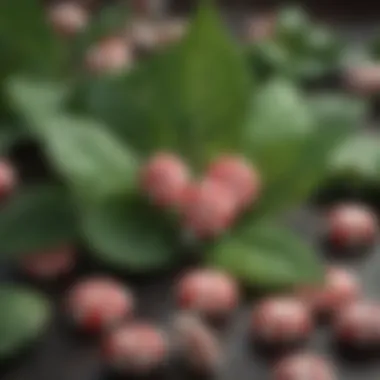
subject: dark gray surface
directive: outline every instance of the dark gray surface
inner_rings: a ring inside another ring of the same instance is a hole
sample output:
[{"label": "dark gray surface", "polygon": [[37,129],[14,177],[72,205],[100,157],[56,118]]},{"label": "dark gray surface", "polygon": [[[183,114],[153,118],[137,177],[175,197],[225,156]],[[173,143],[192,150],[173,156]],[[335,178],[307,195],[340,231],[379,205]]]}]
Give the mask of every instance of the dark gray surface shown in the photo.
[{"label": "dark gray surface", "polygon": [[[11,364],[6,370],[2,369],[0,373],[0,380],[85,380],[106,379],[98,353],[96,345],[77,338],[67,330],[65,326],[56,318],[38,347],[23,358]],[[270,373],[265,361],[248,348],[248,313],[251,305],[247,302],[236,314],[222,334],[226,358],[223,367],[217,377],[220,380],[250,380],[254,379],[261,380],[270,379]],[[140,316],[153,321],[165,327],[173,307],[171,292],[175,277],[165,275],[161,277],[134,282],[126,279],[125,282],[132,285],[136,292]],[[376,363],[362,365],[343,363],[335,354],[331,347],[327,328],[319,328],[310,344],[311,349],[334,358],[340,380],[380,380],[380,360]],[[370,297],[378,297],[380,286],[380,244],[366,256],[354,263],[347,263],[360,275],[366,294]],[[315,213],[309,210],[296,213],[290,224],[298,231],[317,245],[319,225],[316,220]],[[373,31],[376,27],[370,25],[362,19],[360,24],[351,25],[335,24],[352,43],[360,46]],[[10,268],[0,267],[0,280],[6,280],[11,279]],[[60,291],[49,290],[51,298],[58,304],[65,289]],[[170,372],[167,378],[178,380],[183,378],[181,374]]]},{"label": "dark gray surface", "polygon": [[[23,358],[13,363],[7,371],[3,371],[0,377],[3,380],[83,380],[106,379],[96,344],[77,337],[56,318],[39,345]],[[248,343],[248,319],[251,303],[247,301],[234,316],[226,327],[220,331],[226,356],[223,366],[217,378],[221,380],[233,380],[270,379],[270,372],[266,360],[251,349]],[[132,285],[137,295],[139,314],[141,318],[153,321],[166,329],[168,325],[168,318],[174,309],[172,294],[175,277],[166,275],[158,278],[142,281],[124,280],[128,285]],[[317,330],[308,346],[311,350],[324,354],[333,359],[338,371],[338,379],[345,380],[378,380],[380,376],[380,361],[371,364],[347,363],[338,356],[332,348],[328,332],[328,327],[322,327]],[[376,246],[365,255],[354,262],[343,262],[346,266],[354,268],[362,281],[365,292],[369,297],[378,297],[380,286],[380,277],[378,273],[380,266],[380,246]],[[321,226],[315,212],[305,209],[294,214],[288,223],[317,246],[319,241],[318,234]],[[184,378],[180,373],[169,370],[164,378],[172,380]],[[51,297],[58,304],[64,289],[58,291],[53,289],[49,291]]]}]

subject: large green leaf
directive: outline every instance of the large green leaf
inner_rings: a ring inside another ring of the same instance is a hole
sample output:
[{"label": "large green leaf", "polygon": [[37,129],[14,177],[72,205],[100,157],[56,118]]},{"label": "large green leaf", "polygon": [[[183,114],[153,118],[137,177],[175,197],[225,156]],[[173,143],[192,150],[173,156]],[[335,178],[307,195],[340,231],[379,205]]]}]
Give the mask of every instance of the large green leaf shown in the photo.
[{"label": "large green leaf", "polygon": [[77,195],[85,199],[90,198],[101,198],[119,194],[127,195],[135,190],[137,179],[138,163],[135,155],[110,134],[106,127],[91,119],[76,117],[68,115],[57,115],[42,120],[41,124],[45,132],[44,137],[45,147],[48,155],[57,169],[65,178]]},{"label": "large green leaf", "polygon": [[207,2],[199,10],[188,35],[181,44],[155,56],[132,72],[118,77],[99,78],[79,85],[72,102],[77,110],[87,112],[105,121],[136,150],[148,154],[158,149],[169,149],[179,152],[196,166],[202,166],[209,157],[219,151],[237,149],[241,137],[240,130],[245,113],[250,81],[247,68],[242,54],[225,29],[215,9]]},{"label": "large green leaf", "polygon": [[191,119],[183,137],[187,139],[189,152],[203,163],[208,159],[210,155],[219,153],[223,150],[237,149],[241,140],[241,128],[245,115],[249,91],[249,83],[246,66],[236,44],[229,35],[226,28],[222,23],[217,10],[212,6],[210,1],[204,1],[190,29],[188,37],[184,42],[181,65],[182,75],[179,92],[183,97],[185,112],[185,116]]},{"label": "large green leaf", "polygon": [[0,45],[2,49],[2,60],[0,66],[0,78],[20,68],[36,71],[44,75],[60,72],[65,62],[67,51],[63,42],[56,37],[47,23],[42,4],[37,0],[31,0],[27,1],[19,0],[2,0],[0,3]]},{"label": "large green leaf", "polygon": [[284,170],[283,175],[279,175],[275,180],[267,186],[257,211],[263,214],[270,212],[278,212],[285,208],[304,201],[326,177],[330,167],[331,158],[337,148],[359,124],[365,112],[365,108],[362,103],[348,97],[332,94],[328,95],[324,94],[315,97],[307,101],[307,106],[313,121],[313,126],[295,148],[297,152],[292,163]]},{"label": "large green leaf", "polygon": [[175,151],[179,149],[178,113],[179,109],[178,102],[179,94],[175,92],[178,55],[176,51],[169,51],[154,57],[140,64],[130,73],[125,73],[119,76],[109,76],[93,78],[82,82],[76,87],[69,102],[69,108],[78,113],[87,113],[107,123],[112,129],[123,141],[127,141],[135,150],[142,154],[148,155],[158,149],[171,149]]},{"label": "large green leaf", "polygon": [[298,52],[303,50],[307,43],[308,33],[310,29],[310,21],[306,12],[301,7],[289,6],[281,9],[277,16],[277,19],[275,35],[278,40],[294,52]]},{"label": "large green leaf", "polygon": [[324,278],[322,265],[316,253],[313,249],[287,230],[282,228],[263,223],[259,224],[251,223],[227,236],[219,242],[208,254],[207,258],[209,264],[226,270],[249,287],[259,289],[272,289],[287,286],[293,286],[317,282]]},{"label": "large green leaf", "polygon": [[27,136],[25,129],[21,125],[13,123],[0,123],[0,155],[7,154],[14,145]]},{"label": "large green leaf", "polygon": [[50,305],[43,296],[28,289],[18,286],[1,284],[0,289],[0,359],[6,359],[12,357],[41,335],[49,322],[50,312]]},{"label": "large green leaf", "polygon": [[350,181],[353,183],[380,183],[380,140],[377,134],[363,133],[357,133],[349,139],[344,141],[336,150],[334,155],[331,157],[329,176],[333,179],[345,179]]},{"label": "large green leaf", "polygon": [[277,41],[273,39],[256,42],[254,45],[248,47],[247,55],[251,68],[261,82],[264,82],[273,76],[273,73],[277,73],[285,76],[285,77],[289,75],[289,62],[291,62],[291,52],[285,47]]},{"label": "large green leaf", "polygon": [[177,252],[178,231],[164,215],[161,210],[156,210],[147,204],[145,200],[133,200],[125,198],[117,198],[101,203],[87,205],[83,212],[83,221],[82,225],[85,238],[94,256],[100,261],[116,269],[127,270],[133,272],[143,272],[162,269],[167,267],[178,261],[180,252]]},{"label": "large green leaf", "polygon": [[74,116],[64,112],[61,107],[66,95],[67,88],[59,83],[44,81],[40,82],[22,77],[15,77],[8,82],[8,92],[14,105],[21,113],[28,122],[28,127],[41,141],[48,155],[57,169],[65,178],[79,197],[102,197],[118,192],[128,193],[134,189],[137,164],[136,159],[125,144],[121,144],[108,130],[107,126],[97,122],[90,118]]},{"label": "large green leaf", "polygon": [[298,164],[295,168],[295,171],[290,175],[284,188],[285,195],[288,188],[289,201],[298,202],[304,200],[323,181],[327,174],[330,167],[330,160],[337,147],[351,135],[360,125],[365,115],[366,107],[362,102],[352,98],[334,94],[322,94],[314,97],[309,101],[309,107],[315,121],[315,126],[307,141],[304,145]]},{"label": "large green leaf", "polygon": [[74,241],[77,235],[76,221],[74,215],[74,211],[66,193],[62,188],[50,185],[38,185],[26,188],[15,194],[4,205],[0,210],[0,253],[7,256],[14,257],[33,253],[37,251],[54,248],[59,245],[68,243]]},{"label": "large green leaf", "polygon": [[6,93],[9,98],[9,103],[22,117],[26,126],[32,134],[39,136],[44,136],[44,127],[50,129],[49,126],[41,124],[41,120],[43,120],[47,117],[58,112],[62,106],[67,95],[68,87],[59,82],[44,80],[39,80],[24,76],[11,76],[6,83]]},{"label": "large green leaf", "polygon": [[2,82],[0,90],[0,153],[3,154],[5,153],[21,140],[27,137],[29,133],[28,133],[27,129],[23,127],[22,119],[16,110],[12,107],[11,103],[12,103],[7,93],[6,88]]},{"label": "large green leaf", "polygon": [[271,184],[287,175],[290,169],[294,168],[300,157],[300,149],[314,128],[313,120],[302,94],[292,83],[282,79],[274,79],[263,87],[253,99],[251,110],[247,122],[244,142],[246,155],[251,157],[259,168],[266,186],[271,186]]}]

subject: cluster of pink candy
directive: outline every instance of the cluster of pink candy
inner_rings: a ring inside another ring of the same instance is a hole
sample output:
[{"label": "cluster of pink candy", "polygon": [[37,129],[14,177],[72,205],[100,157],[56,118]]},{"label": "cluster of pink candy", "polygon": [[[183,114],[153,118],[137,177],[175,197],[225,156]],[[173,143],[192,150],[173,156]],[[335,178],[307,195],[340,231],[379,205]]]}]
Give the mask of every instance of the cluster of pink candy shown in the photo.
[{"label": "cluster of pink candy", "polygon": [[204,177],[199,181],[192,180],[189,168],[179,157],[168,153],[160,153],[152,157],[144,166],[141,175],[141,186],[143,191],[153,203],[159,207],[178,211],[182,219],[182,224],[185,230],[189,231],[200,239],[214,237],[221,234],[231,227],[239,215],[258,200],[261,189],[261,181],[257,170],[240,157],[230,156],[223,156],[211,163]]}]

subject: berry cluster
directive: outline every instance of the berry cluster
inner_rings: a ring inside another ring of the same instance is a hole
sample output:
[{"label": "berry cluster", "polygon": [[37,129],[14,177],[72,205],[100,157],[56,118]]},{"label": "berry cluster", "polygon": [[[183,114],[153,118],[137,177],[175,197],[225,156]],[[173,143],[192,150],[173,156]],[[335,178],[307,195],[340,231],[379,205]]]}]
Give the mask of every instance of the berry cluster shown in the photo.
[{"label": "berry cluster", "polygon": [[217,236],[229,229],[236,220],[238,216],[257,201],[261,190],[261,181],[257,170],[240,157],[230,156],[222,156],[212,163],[206,171],[204,178],[197,182],[192,180],[190,170],[180,158],[172,154],[166,153],[159,153],[150,159],[143,168],[141,175],[141,187],[152,203],[161,208],[175,209],[180,216],[183,229],[199,239],[205,239]]}]

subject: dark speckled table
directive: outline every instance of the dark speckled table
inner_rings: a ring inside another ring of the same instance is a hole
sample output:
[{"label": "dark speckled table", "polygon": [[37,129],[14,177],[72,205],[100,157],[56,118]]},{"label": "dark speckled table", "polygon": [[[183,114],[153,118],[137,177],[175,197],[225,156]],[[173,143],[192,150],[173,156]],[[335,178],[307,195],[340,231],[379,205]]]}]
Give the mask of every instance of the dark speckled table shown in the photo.
[{"label": "dark speckled table", "polygon": [[[60,289],[56,288],[45,290],[57,305],[57,315],[39,345],[22,358],[0,369],[0,380],[86,380],[107,379],[95,344],[78,338],[70,332],[60,320],[58,310],[59,301],[66,285],[60,284]],[[234,316],[227,327],[221,332],[223,343],[227,358],[217,377],[218,380],[260,380],[271,379],[266,361],[249,349],[247,339],[247,318],[250,305],[247,301]],[[308,8],[321,18],[326,20],[334,26],[354,44],[361,45],[376,29],[376,22],[372,21],[376,17],[380,20],[380,2],[377,6],[378,10],[368,10],[367,2],[343,2],[338,6],[338,1],[319,1],[319,6],[311,6],[315,1],[309,3]],[[175,277],[169,273],[155,278],[143,279],[122,279],[133,287],[137,295],[140,317],[152,320],[166,328],[173,305],[171,290]],[[349,363],[339,358],[331,347],[327,327],[321,327],[315,335],[310,345],[311,349],[329,356],[334,359],[340,380],[380,380],[380,360],[372,364]],[[361,259],[355,262],[345,263],[357,271],[363,283],[366,294],[370,297],[379,297],[380,285],[380,244]],[[295,213],[286,221],[299,232],[315,244],[319,243],[317,234],[319,223],[316,212],[308,208]],[[0,267],[0,280],[14,280],[10,267]],[[168,371],[164,379],[183,379],[184,375],[172,369]],[[24,173],[33,179],[38,173],[29,173],[27,169]],[[329,4],[331,11],[324,9]]]},{"label": "dark speckled table", "polygon": [[[82,380],[109,379],[104,370],[95,344],[76,336],[61,322],[61,318],[57,312],[57,316],[41,341],[34,349],[22,358],[12,363],[0,373],[1,380]],[[270,372],[266,360],[252,350],[248,343],[247,335],[248,317],[251,302],[247,301],[235,314],[226,327],[220,331],[224,348],[226,355],[226,359],[217,377],[218,380],[233,380],[270,379]],[[147,279],[122,279],[133,287],[138,298],[139,317],[156,322],[164,328],[168,328],[169,316],[174,308],[171,290],[176,276],[166,274],[155,278]],[[380,376],[380,361],[370,363],[354,362],[347,362],[336,353],[329,341],[328,327],[321,327],[315,334],[309,345],[310,349],[328,356],[335,361],[340,380],[378,380]],[[355,270],[361,278],[366,294],[370,297],[378,297],[380,286],[380,277],[377,272],[380,267],[380,246],[376,246],[361,259],[343,263]],[[310,209],[303,209],[286,218],[288,223],[297,231],[317,245],[318,241],[317,231],[320,227],[320,220],[315,212]],[[48,293],[57,305],[59,311],[59,301],[66,285],[61,285],[59,289],[49,289]],[[169,368],[162,380],[175,380],[184,378],[183,374],[174,369]],[[2,275],[4,279],[9,276],[9,271],[3,271]]]}]

